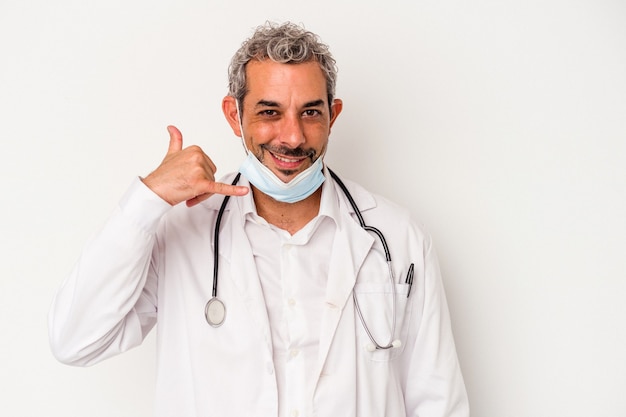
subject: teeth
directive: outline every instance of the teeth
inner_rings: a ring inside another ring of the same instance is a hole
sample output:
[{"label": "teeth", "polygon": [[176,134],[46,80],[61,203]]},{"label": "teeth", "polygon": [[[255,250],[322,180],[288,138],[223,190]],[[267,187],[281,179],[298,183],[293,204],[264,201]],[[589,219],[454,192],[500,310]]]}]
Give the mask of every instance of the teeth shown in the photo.
[{"label": "teeth", "polygon": [[273,154],[275,158],[283,162],[290,163],[292,163],[300,161],[302,159],[291,159],[278,156],[274,154]]}]

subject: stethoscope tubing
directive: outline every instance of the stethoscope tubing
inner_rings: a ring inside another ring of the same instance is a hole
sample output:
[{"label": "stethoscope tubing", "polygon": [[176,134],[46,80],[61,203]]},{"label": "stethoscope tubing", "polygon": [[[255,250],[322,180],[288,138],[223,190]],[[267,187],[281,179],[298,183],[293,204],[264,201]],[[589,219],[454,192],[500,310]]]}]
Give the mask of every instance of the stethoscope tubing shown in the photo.
[{"label": "stethoscope tubing", "polygon": [[[220,207],[216,221],[216,224],[214,230],[214,259],[213,278],[212,297],[215,298],[217,297],[217,291],[218,273],[219,267],[218,263],[219,257],[219,237],[221,221],[224,212],[227,204],[231,196],[227,195],[224,199]],[[231,185],[236,185],[240,179],[241,173],[237,173]]]},{"label": "stethoscope tubing", "polygon": [[375,233],[379,238],[384,250],[386,262],[388,267],[392,294],[392,329],[388,343],[384,345],[379,344],[375,339],[365,321],[358,299],[354,290],[352,293],[356,311],[363,326],[370,340],[376,349],[389,349],[393,347],[394,337],[396,326],[396,298],[394,288],[395,281],[391,261],[391,255],[385,238],[381,231],[375,227],[366,224],[358,207],[351,194],[341,179],[329,168],[328,170],[331,176],[339,186],[348,200],[356,215],[360,225],[364,230]]}]

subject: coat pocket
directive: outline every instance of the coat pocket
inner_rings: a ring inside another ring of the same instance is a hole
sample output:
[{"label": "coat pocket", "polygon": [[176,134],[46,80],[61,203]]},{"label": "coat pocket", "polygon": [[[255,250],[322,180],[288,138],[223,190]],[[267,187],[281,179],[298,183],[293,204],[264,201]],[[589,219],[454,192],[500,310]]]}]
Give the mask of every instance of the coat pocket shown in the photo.
[{"label": "coat pocket", "polygon": [[[355,302],[355,318],[357,349],[372,361],[388,361],[397,357],[404,351],[409,325],[411,305],[407,296],[409,284],[373,283],[355,284],[353,295]],[[387,349],[375,348],[375,342],[384,347],[390,344],[396,345]]]}]

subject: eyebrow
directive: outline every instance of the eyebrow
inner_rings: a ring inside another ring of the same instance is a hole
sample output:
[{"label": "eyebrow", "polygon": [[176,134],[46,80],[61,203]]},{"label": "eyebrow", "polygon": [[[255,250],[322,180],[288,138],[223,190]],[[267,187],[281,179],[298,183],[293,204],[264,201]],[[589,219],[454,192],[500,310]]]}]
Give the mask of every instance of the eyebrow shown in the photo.
[{"label": "eyebrow", "polygon": [[264,100],[259,100],[256,104],[255,108],[256,107],[279,107],[279,105],[278,103],[274,101]]},{"label": "eyebrow", "polygon": [[[274,101],[266,100],[260,100],[256,103],[256,107],[280,107],[279,103]],[[319,99],[309,102],[305,103],[302,107],[307,108],[322,106],[324,105],[324,101],[323,99]]]},{"label": "eyebrow", "polygon": [[303,107],[307,108],[310,107],[314,107],[323,106],[324,104],[324,100],[320,99],[316,100],[306,103],[305,104]]}]

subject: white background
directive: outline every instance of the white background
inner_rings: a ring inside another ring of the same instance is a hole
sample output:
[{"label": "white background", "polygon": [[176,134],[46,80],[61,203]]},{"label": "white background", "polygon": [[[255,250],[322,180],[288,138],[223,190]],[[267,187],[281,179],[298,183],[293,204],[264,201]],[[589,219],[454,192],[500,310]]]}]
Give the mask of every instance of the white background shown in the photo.
[{"label": "white background", "polygon": [[168,146],[167,123],[179,126],[187,144],[199,144],[214,159],[221,174],[236,169],[244,156],[239,141],[231,133],[219,109],[226,88],[226,68],[232,54],[254,27],[268,20],[301,22],[329,43],[340,67],[338,91],[345,108],[333,131],[327,162],[339,173],[408,207],[433,235],[440,257],[459,353],[475,417],[626,417],[626,52],[626,3],[620,0],[447,0],[356,2],[325,0],[309,2],[250,1],[0,0],[1,255],[0,280],[0,416],[151,416],[154,391],[154,334],[138,349],[87,369],[57,364],[48,350],[46,314],[55,290],[70,270],[84,242],[107,217],[134,176],[145,175],[159,163]]}]

